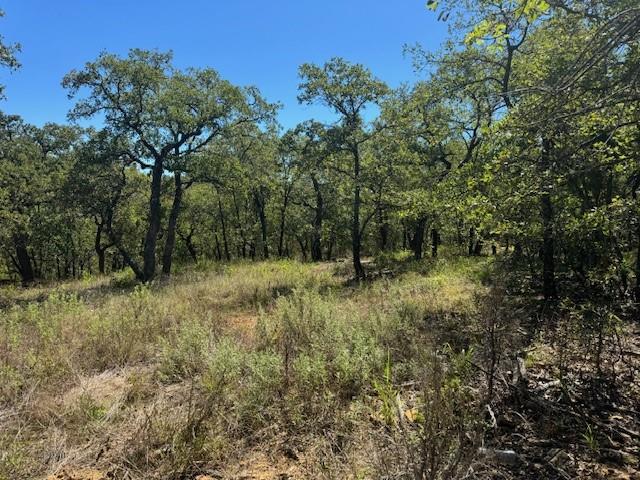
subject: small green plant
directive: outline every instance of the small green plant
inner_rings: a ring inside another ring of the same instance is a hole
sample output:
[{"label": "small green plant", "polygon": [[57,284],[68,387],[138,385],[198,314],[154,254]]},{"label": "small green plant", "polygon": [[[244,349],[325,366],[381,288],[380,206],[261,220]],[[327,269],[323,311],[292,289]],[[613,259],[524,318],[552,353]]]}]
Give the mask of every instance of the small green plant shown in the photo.
[{"label": "small green plant", "polygon": [[591,425],[587,425],[586,431],[582,433],[582,437],[585,443],[591,452],[596,453],[598,452],[600,448],[596,433],[594,431]]},{"label": "small green plant", "polygon": [[397,397],[399,393],[393,384],[392,377],[392,367],[390,355],[388,352],[383,375],[381,380],[375,380],[373,386],[381,402],[381,411],[380,411],[382,418],[387,425],[395,425],[397,418]]},{"label": "small green plant", "polygon": [[81,417],[89,421],[98,421],[102,420],[105,416],[107,412],[106,408],[95,401],[93,397],[83,392],[78,399],[77,404],[78,411]]}]

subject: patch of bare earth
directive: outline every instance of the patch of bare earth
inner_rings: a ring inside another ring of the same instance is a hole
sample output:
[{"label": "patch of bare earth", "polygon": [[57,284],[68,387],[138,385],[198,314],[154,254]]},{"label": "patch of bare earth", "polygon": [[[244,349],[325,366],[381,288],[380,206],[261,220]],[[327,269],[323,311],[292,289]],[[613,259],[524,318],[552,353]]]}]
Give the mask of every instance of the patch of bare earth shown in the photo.
[{"label": "patch of bare earth", "polygon": [[271,458],[262,452],[254,452],[247,457],[236,464],[231,466],[222,473],[218,478],[226,480],[235,480],[239,479],[248,480],[272,480],[295,479],[301,479],[305,478],[292,460],[282,457]]},{"label": "patch of bare earth", "polygon": [[239,312],[234,314],[230,314],[224,319],[226,330],[243,345],[247,347],[253,345],[255,339],[258,316],[257,312],[253,311],[249,311],[245,312]]},{"label": "patch of bare earth", "polygon": [[81,468],[65,467],[56,473],[48,476],[46,480],[106,480],[109,478],[104,474],[97,470],[86,468]]}]

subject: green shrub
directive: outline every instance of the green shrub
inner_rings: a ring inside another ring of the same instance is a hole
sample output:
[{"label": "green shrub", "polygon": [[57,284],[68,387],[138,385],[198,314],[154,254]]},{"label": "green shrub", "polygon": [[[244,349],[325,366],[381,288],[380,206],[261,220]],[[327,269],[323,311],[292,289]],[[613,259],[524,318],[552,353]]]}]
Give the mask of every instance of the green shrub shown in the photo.
[{"label": "green shrub", "polygon": [[334,394],[346,399],[361,393],[363,388],[370,384],[372,373],[381,370],[384,363],[384,352],[367,314],[363,315],[348,304],[340,303],[332,296],[322,297],[318,292],[297,290],[289,297],[280,299],[273,312],[261,317],[258,328],[263,342],[261,348],[278,352],[282,358],[285,380],[292,387],[303,387],[330,388]]},{"label": "green shrub", "polygon": [[213,346],[204,359],[205,370],[202,376],[202,383],[208,393],[225,394],[228,388],[237,388],[242,380],[242,374],[246,366],[248,356],[246,352],[241,349],[233,339],[227,338],[222,338],[218,343]]},{"label": "green shrub", "polygon": [[206,326],[195,320],[190,320],[174,326],[167,336],[160,339],[160,348],[159,371],[162,380],[167,382],[178,381],[185,378],[190,378],[202,372],[207,364],[207,358],[212,340],[210,330]]},{"label": "green shrub", "polygon": [[282,366],[282,360],[280,356],[272,352],[266,351],[264,352],[254,352],[247,356],[243,372],[244,378],[239,390],[238,405],[239,423],[251,431],[269,426],[276,420],[280,418],[281,410],[281,404],[279,400],[282,396],[283,383]]}]

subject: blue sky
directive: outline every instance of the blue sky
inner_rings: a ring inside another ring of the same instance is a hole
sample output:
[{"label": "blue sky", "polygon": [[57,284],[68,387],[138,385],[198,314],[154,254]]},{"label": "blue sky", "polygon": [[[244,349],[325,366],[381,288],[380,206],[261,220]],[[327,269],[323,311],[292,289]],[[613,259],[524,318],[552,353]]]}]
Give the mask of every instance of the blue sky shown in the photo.
[{"label": "blue sky", "polygon": [[22,43],[22,52],[18,55],[23,68],[13,73],[0,71],[0,82],[6,85],[7,100],[0,102],[0,109],[8,113],[19,114],[28,122],[40,125],[48,121],[64,122],[71,104],[60,84],[63,75],[95,58],[101,50],[124,54],[133,47],[174,51],[175,64],[179,66],[214,67],[225,78],[239,85],[257,85],[269,101],[280,101],[285,105],[278,119],[287,128],[310,118],[330,120],[323,108],[297,105],[297,67],[304,62],[322,63],[334,56],[365,64],[380,78],[393,86],[416,80],[410,58],[403,56],[403,45],[419,43],[429,49],[437,49],[446,35],[446,25],[436,20],[436,16],[425,8],[425,0],[243,0],[4,0],[2,7],[7,15],[0,22],[0,30],[6,41]]}]

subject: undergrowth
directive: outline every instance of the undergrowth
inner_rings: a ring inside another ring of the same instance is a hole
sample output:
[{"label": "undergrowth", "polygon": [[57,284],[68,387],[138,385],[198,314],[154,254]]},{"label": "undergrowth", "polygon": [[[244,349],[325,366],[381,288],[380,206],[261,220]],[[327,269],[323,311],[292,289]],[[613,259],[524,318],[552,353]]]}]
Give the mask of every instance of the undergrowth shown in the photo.
[{"label": "undergrowth", "polygon": [[[478,452],[496,428],[494,411],[519,388],[518,368],[553,363],[557,375],[570,375],[564,363],[576,351],[565,348],[562,358],[548,358],[533,350],[529,359],[522,355],[526,340],[519,328],[522,312],[512,310],[501,288],[490,284],[494,268],[493,259],[450,257],[414,263],[399,255],[377,266],[392,273],[354,287],[332,264],[309,265],[290,261],[201,266],[150,286],[135,286],[125,277],[37,287],[37,291],[4,289],[0,335],[0,479],[39,478],[68,466],[93,468],[110,478],[190,478],[214,472],[233,477],[230,469],[259,452],[268,452],[269,460],[293,478],[456,478],[482,471]],[[603,340],[588,361],[602,361],[602,377],[612,368],[604,361],[613,326],[606,325]],[[598,431],[589,424],[581,430],[586,453],[601,444]]]}]

